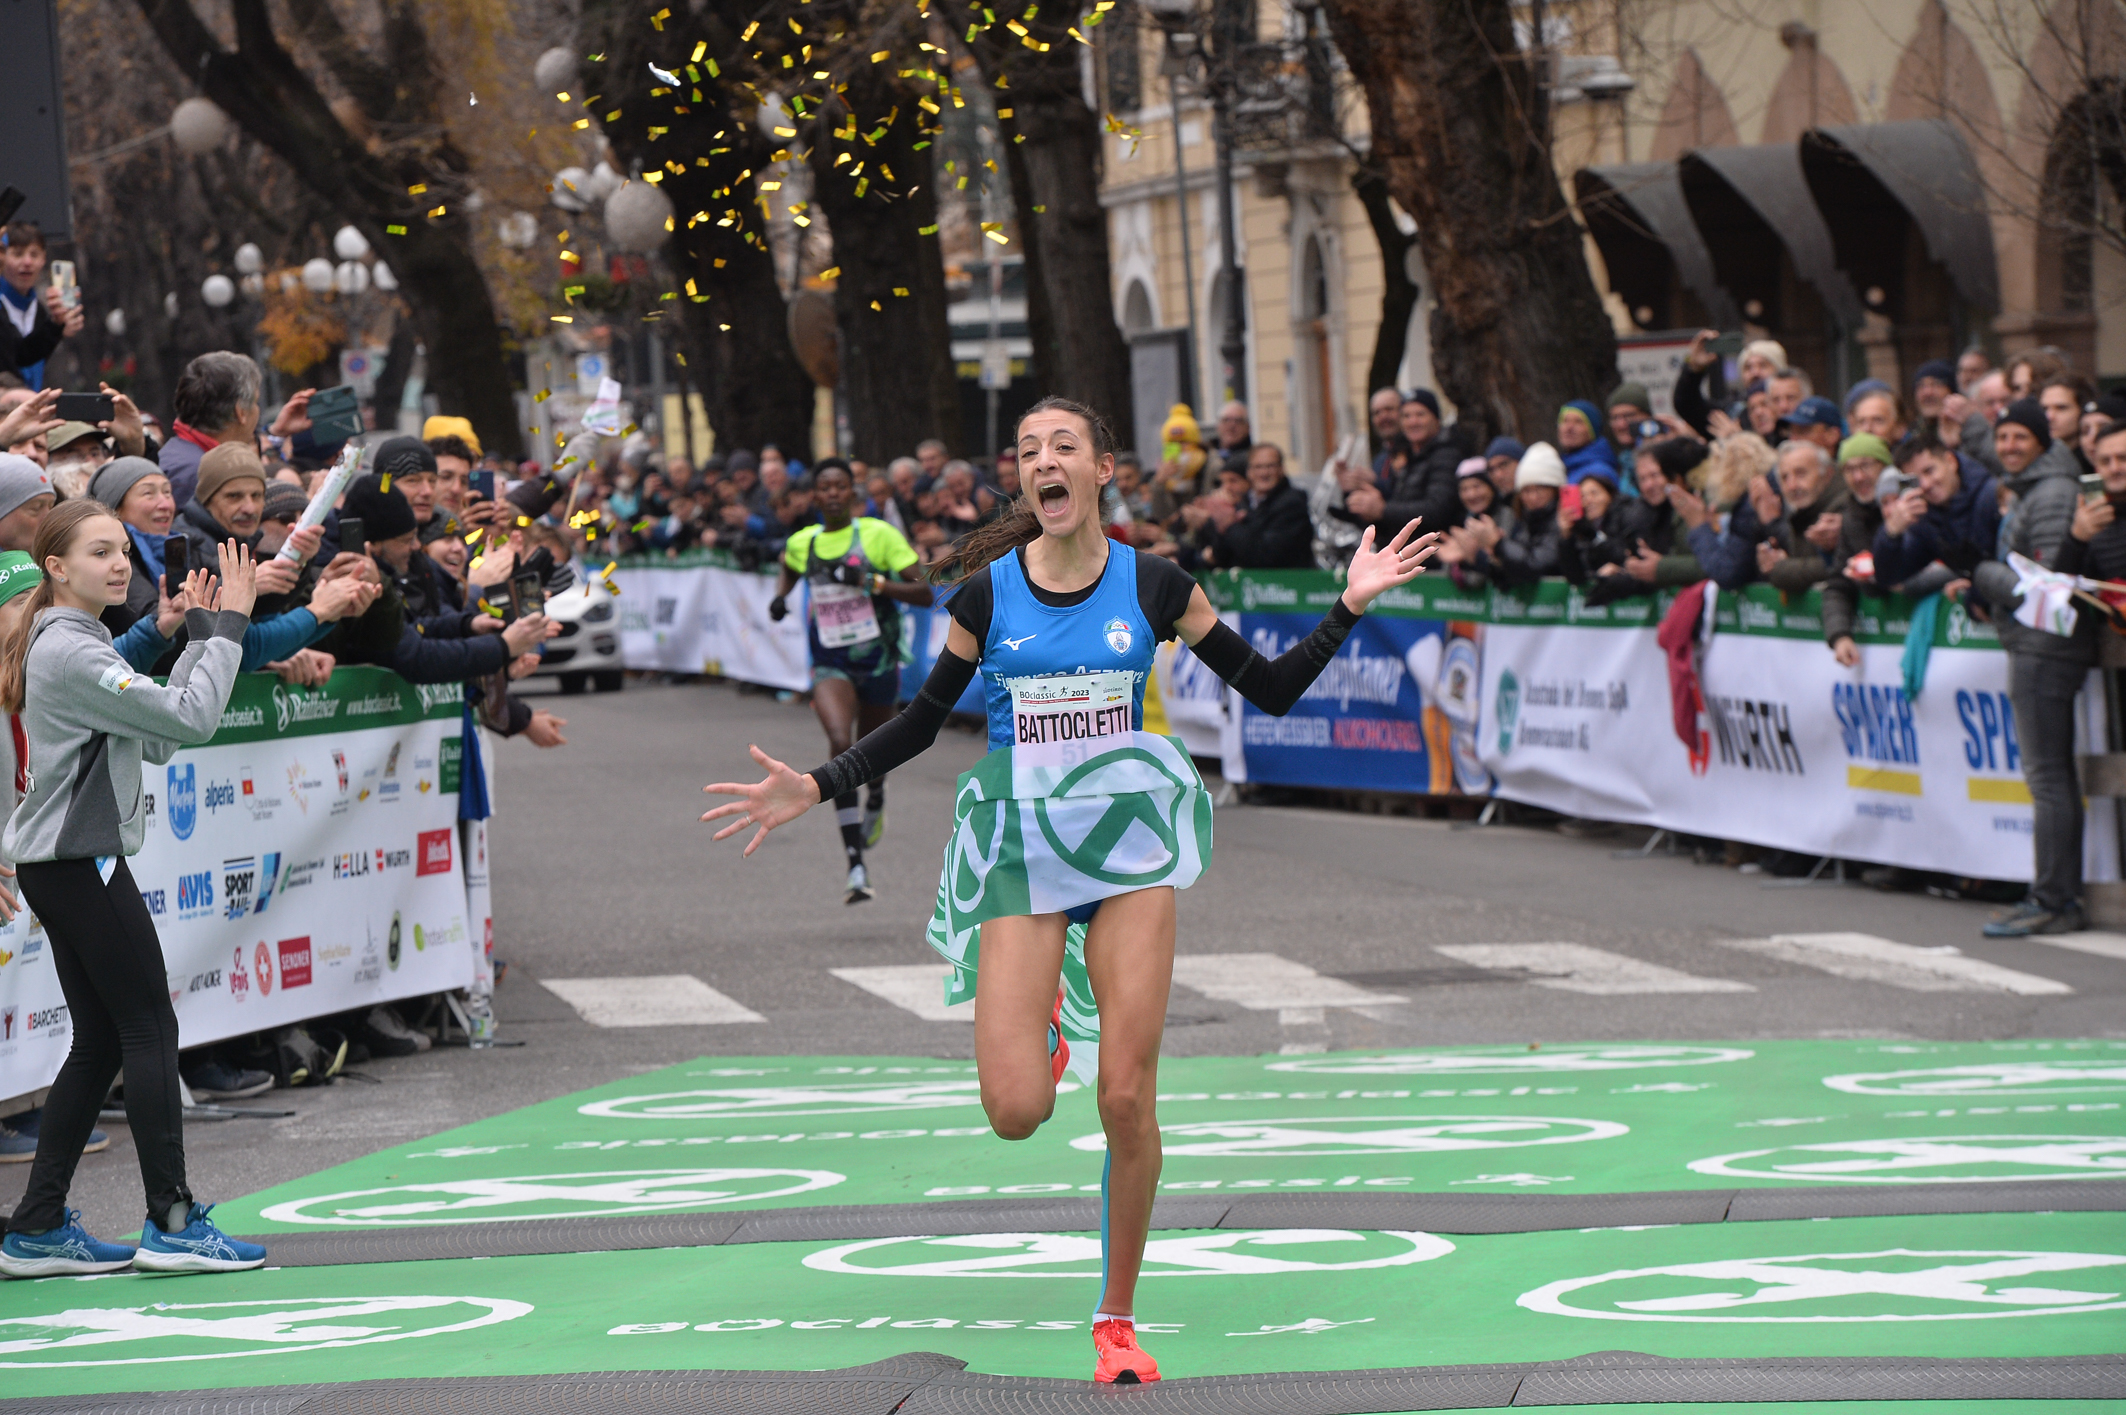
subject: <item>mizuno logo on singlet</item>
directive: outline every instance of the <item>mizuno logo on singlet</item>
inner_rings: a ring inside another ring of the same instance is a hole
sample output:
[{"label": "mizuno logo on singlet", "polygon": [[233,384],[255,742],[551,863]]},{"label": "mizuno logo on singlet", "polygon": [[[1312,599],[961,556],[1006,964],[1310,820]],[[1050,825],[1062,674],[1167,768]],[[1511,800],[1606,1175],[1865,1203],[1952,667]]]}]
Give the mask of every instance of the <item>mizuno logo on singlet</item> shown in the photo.
[{"label": "mizuno logo on singlet", "polygon": [[1000,643],[1016,652],[1024,643],[1026,643],[1038,634],[1030,634],[1017,639],[1000,638]]}]

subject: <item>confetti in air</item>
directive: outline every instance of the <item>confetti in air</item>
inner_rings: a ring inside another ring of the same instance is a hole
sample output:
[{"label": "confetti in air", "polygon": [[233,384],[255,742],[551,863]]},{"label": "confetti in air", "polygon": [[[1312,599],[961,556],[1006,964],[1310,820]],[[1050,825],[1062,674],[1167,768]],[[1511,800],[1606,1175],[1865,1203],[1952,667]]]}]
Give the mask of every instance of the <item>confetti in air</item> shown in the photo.
[{"label": "confetti in air", "polygon": [[659,81],[668,86],[675,88],[680,85],[680,79],[678,75],[658,68],[654,63],[647,64],[648,69]]}]

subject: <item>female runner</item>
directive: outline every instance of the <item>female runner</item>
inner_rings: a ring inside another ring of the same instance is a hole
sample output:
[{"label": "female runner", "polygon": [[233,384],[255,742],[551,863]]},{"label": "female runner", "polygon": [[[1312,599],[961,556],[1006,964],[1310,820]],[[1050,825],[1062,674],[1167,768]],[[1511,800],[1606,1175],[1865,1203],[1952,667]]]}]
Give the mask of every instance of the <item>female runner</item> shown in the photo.
[{"label": "female runner", "polygon": [[915,704],[822,767],[804,776],[752,746],[766,778],[754,784],[714,783],[706,791],[741,798],[706,812],[704,821],[736,816],[714,839],[756,828],[744,852],[821,800],[848,793],[926,749],[980,664],[989,719],[990,754],[961,780],[931,940],[956,966],[954,992],[974,973],[976,1055],[983,1107],[998,1137],[1026,1139],[1051,1113],[1074,1033],[1081,1072],[1097,1056],[1097,1098],[1109,1156],[1103,1178],[1103,1293],[1093,1322],[1097,1382],[1157,1381],[1157,1364],[1134,1341],[1133,1302],[1161,1163],[1156,1075],[1175,947],[1175,889],[1192,883],[1209,858],[1209,798],[1180,744],[1140,730],[1154,643],[1178,636],[1220,677],[1269,714],[1287,713],[1377,595],[1416,577],[1439,539],[1408,526],[1382,549],[1366,530],[1337,604],[1304,641],[1268,662],[1219,619],[1203,592],[1179,567],[1106,538],[1100,504],[1115,471],[1110,431],[1089,407],[1048,397],[1022,417],[1017,440],[1023,494],[1004,517],[962,541],[948,642]]}]

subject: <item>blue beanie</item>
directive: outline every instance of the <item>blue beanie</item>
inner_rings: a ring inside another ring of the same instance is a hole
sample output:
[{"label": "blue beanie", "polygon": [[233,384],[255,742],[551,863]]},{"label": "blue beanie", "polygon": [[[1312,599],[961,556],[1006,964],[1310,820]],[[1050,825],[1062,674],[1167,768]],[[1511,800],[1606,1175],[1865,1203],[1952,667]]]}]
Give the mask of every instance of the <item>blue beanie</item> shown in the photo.
[{"label": "blue beanie", "polygon": [[1486,459],[1504,456],[1517,462],[1525,455],[1526,449],[1522,443],[1510,437],[1500,436],[1493,439],[1486,449],[1485,454]]}]

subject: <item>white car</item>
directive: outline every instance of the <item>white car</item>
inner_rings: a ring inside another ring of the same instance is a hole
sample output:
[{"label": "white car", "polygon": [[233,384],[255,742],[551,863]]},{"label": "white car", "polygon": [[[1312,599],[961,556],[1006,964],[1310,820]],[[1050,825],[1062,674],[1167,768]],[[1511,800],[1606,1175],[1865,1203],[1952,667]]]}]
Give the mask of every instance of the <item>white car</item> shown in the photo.
[{"label": "white car", "polygon": [[579,575],[578,582],[567,591],[547,598],[544,612],[562,625],[560,635],[545,642],[543,660],[532,676],[558,677],[563,694],[582,693],[587,682],[600,692],[620,691],[625,683],[618,629],[617,595],[600,577]]}]

